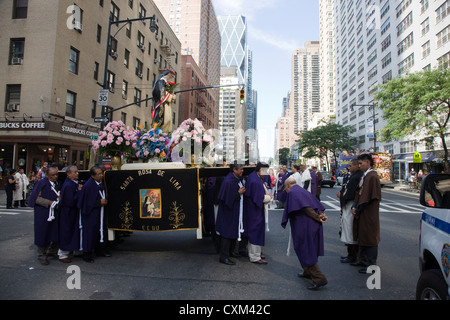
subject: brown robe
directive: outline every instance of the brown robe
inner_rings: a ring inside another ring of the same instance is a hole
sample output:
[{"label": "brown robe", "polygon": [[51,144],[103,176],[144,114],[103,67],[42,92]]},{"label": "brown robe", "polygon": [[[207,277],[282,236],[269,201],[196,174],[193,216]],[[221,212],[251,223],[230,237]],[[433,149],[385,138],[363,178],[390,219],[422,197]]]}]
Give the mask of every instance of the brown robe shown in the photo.
[{"label": "brown robe", "polygon": [[381,200],[381,188],[380,181],[376,172],[371,170],[364,178],[363,184],[355,198],[356,208],[356,214],[353,227],[354,235],[354,240],[357,241],[360,246],[377,246],[380,241],[379,205]]}]

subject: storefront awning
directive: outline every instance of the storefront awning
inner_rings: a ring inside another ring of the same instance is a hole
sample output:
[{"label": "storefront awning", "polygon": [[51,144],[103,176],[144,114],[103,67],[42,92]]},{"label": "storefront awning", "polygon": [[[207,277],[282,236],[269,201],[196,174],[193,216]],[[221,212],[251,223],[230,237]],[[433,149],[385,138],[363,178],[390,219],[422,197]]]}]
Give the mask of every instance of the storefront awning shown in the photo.
[{"label": "storefront awning", "polygon": [[[414,154],[412,153],[408,154],[406,154],[394,155],[393,160],[394,161],[413,162],[413,158]],[[434,153],[430,152],[421,152],[422,158],[422,163],[427,163],[431,162],[436,159],[436,155]]]}]

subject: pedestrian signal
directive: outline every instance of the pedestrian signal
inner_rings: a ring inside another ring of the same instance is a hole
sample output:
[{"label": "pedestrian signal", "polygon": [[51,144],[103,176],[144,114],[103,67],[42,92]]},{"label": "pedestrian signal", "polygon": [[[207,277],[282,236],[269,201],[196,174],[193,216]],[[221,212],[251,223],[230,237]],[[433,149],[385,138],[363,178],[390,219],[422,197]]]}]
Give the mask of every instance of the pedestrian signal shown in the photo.
[{"label": "pedestrian signal", "polygon": [[241,90],[240,91],[240,104],[245,104],[245,90],[243,89]]}]

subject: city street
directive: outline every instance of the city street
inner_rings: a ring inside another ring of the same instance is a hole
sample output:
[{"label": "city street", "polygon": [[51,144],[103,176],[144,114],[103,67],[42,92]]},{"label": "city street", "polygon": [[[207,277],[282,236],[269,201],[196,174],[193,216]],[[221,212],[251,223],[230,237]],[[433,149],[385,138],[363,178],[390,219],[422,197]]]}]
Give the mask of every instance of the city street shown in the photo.
[{"label": "city street", "polygon": [[[324,228],[325,244],[325,256],[319,259],[319,264],[330,284],[318,291],[307,290],[308,281],[296,277],[301,269],[293,250],[290,256],[286,255],[289,236],[288,229],[283,230],[280,225],[283,210],[270,210],[270,231],[266,233],[266,245],[263,251],[269,264],[265,265],[252,264],[245,258],[237,258],[235,267],[220,264],[210,238],[197,241],[195,231],[148,233],[135,232],[112,250],[112,258],[97,258],[93,264],[86,263],[80,258],[74,258],[72,264],[64,264],[56,260],[50,260],[50,265],[42,267],[37,260],[33,241],[33,213],[31,209],[6,210],[2,207],[0,214],[0,299],[97,300],[123,299],[128,300],[142,299],[159,300],[331,300],[414,300],[416,282],[419,276],[418,254],[419,223],[422,210],[417,195],[400,193],[391,189],[383,189],[383,201],[381,207],[381,242],[379,248],[379,265],[381,272],[381,289],[369,290],[366,283],[370,275],[358,274],[359,268],[340,263],[339,259],[345,252],[345,246],[338,240],[339,220],[338,202],[336,196],[338,188],[323,187],[322,197],[329,219]],[[69,290],[66,282],[73,272],[67,273],[67,268],[72,265],[78,266],[81,273],[80,288]]]}]

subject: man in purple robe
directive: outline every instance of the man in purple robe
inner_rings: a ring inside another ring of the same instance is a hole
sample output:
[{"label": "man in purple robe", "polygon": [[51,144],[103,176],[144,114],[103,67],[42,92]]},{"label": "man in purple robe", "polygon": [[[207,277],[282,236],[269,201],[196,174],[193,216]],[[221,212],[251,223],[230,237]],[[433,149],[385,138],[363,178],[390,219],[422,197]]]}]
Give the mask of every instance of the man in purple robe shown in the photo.
[{"label": "man in purple robe", "polygon": [[80,236],[79,213],[77,206],[78,199],[82,185],[78,183],[78,177],[79,175],[77,166],[69,166],[66,171],[67,177],[61,189],[61,197],[59,207],[60,207],[59,226],[59,249],[58,253],[60,262],[69,263],[71,262],[69,255],[71,251],[78,251],[80,248]]},{"label": "man in purple robe", "polygon": [[216,223],[216,232],[221,236],[220,245],[220,262],[229,265],[234,265],[235,263],[229,258],[233,251],[237,239],[240,239],[243,228],[243,195],[245,191],[244,183],[242,179],[244,168],[242,164],[234,164],[230,166],[231,172],[227,175],[223,181],[218,195],[219,205]]},{"label": "man in purple robe", "polygon": [[247,178],[245,187],[246,189],[244,196],[244,235],[248,238],[249,244],[248,243],[249,257],[251,262],[259,264],[266,264],[268,263],[261,258],[261,248],[265,243],[265,217],[264,198],[266,193],[262,179],[266,174],[269,166],[266,164],[258,163],[255,169]]},{"label": "man in purple robe", "polygon": [[285,189],[287,193],[285,208],[281,224],[284,229],[286,227],[288,220],[290,221],[291,231],[294,249],[304,271],[298,276],[312,279],[312,285],[307,289],[317,289],[326,285],[327,280],[320,270],[318,264],[318,257],[324,255],[324,251],[323,228],[322,223],[326,222],[327,218],[323,212],[325,209],[322,205],[311,193],[297,185],[294,179],[289,178],[285,184]]},{"label": "man in purple robe", "polygon": [[83,255],[83,260],[90,263],[94,262],[94,250],[98,249],[100,255],[111,257],[111,256],[105,249],[107,233],[104,226],[104,208],[107,204],[107,200],[105,194],[105,190],[103,182],[103,170],[99,167],[91,167],[90,172],[91,178],[86,182],[81,191],[77,205],[80,210],[81,218],[81,240]]},{"label": "man in purple robe", "polygon": [[282,168],[280,168],[280,170],[278,174],[277,191],[277,209],[282,209],[286,200],[286,193],[285,188],[284,186],[285,182],[290,175],[288,171]]},{"label": "man in purple robe", "polygon": [[34,222],[35,244],[37,247],[38,259],[42,265],[49,265],[48,256],[56,256],[57,251],[58,231],[57,213],[60,194],[57,184],[58,176],[58,168],[54,167],[50,167],[45,178],[41,180],[35,185],[28,201],[28,207],[34,207]]}]

